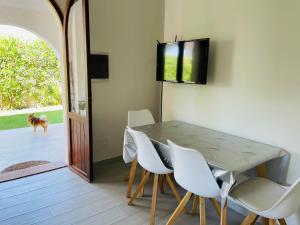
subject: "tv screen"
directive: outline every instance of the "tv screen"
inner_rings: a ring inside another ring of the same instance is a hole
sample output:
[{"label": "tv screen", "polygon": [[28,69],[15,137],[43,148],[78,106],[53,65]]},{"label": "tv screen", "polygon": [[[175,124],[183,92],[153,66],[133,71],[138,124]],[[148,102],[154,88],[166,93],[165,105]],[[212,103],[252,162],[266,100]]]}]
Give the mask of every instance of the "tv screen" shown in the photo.
[{"label": "tv screen", "polygon": [[178,81],[178,77],[179,72],[178,68],[179,64],[178,59],[180,47],[179,49],[179,43],[165,43],[163,44],[159,44],[157,49],[158,53],[157,56],[157,80],[162,81],[167,81],[176,82]]},{"label": "tv screen", "polygon": [[181,82],[188,83],[193,83],[206,84],[207,78],[208,53],[209,51],[209,39],[199,39],[197,40],[176,42],[172,43],[168,43],[158,44],[157,49],[157,80],[160,81]]}]

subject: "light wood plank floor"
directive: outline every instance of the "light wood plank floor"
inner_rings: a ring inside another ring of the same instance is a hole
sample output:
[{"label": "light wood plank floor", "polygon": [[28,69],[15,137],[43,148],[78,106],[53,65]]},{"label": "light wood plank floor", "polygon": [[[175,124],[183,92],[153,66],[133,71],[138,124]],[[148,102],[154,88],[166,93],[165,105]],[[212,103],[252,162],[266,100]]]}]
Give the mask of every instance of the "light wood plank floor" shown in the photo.
[{"label": "light wood plank floor", "polygon": [[[35,224],[44,225],[129,225],[147,225],[149,221],[150,208],[151,202],[151,191],[152,183],[148,184],[145,190],[145,197],[139,199],[134,202],[134,206],[127,206],[126,190],[127,184],[123,180],[129,168],[121,162],[111,162],[96,166],[96,178],[94,184],[89,184],[74,174],[67,168],[62,169],[26,178],[0,184],[0,225],[31,225]],[[158,207],[156,215],[156,224],[164,225],[177,205],[176,201],[171,194],[169,189],[166,187],[166,194],[159,194],[158,199]],[[176,224],[181,225],[192,224],[199,224],[199,219],[198,215],[185,214],[180,216]],[[207,204],[207,224],[214,225],[220,224],[216,214],[210,204]],[[230,210],[229,215],[229,225],[239,225],[243,217],[236,213]],[[180,194],[184,194],[183,189]]]}]

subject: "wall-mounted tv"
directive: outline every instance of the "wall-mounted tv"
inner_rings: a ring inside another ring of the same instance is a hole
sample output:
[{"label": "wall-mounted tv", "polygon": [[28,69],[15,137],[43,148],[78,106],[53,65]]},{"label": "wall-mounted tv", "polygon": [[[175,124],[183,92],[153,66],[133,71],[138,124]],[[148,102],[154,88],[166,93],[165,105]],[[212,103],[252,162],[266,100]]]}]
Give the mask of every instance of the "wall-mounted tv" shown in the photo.
[{"label": "wall-mounted tv", "polygon": [[207,80],[208,55],[209,53],[209,38],[201,39],[187,41],[183,41],[168,43],[161,43],[157,45],[157,81],[165,81],[183,83],[187,83],[206,84]]}]

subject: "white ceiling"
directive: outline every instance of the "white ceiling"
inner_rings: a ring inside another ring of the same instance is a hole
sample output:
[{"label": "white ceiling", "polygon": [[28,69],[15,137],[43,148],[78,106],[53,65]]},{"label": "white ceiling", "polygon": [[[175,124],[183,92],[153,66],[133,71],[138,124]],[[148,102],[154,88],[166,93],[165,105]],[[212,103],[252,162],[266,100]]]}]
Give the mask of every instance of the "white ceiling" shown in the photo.
[{"label": "white ceiling", "polygon": [[7,7],[11,7],[24,9],[28,9],[42,11],[49,10],[47,3],[46,4],[45,0],[0,0],[0,7],[4,6]]}]

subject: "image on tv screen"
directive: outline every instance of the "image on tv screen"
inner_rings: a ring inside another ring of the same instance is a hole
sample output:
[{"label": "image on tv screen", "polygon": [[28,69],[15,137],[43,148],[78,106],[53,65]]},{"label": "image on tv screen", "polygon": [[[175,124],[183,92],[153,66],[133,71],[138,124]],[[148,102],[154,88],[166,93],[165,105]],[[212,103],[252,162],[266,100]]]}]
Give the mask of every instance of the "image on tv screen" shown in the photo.
[{"label": "image on tv screen", "polygon": [[198,67],[198,54],[194,54],[199,52],[197,43],[195,42],[185,42],[184,44],[183,59],[183,63],[182,80],[186,82],[193,82],[197,80],[199,68]]},{"label": "image on tv screen", "polygon": [[178,43],[173,43],[171,44],[167,44],[165,47],[165,53],[164,72],[164,80],[171,81],[176,81],[177,79],[178,60],[179,51],[179,47]]}]

